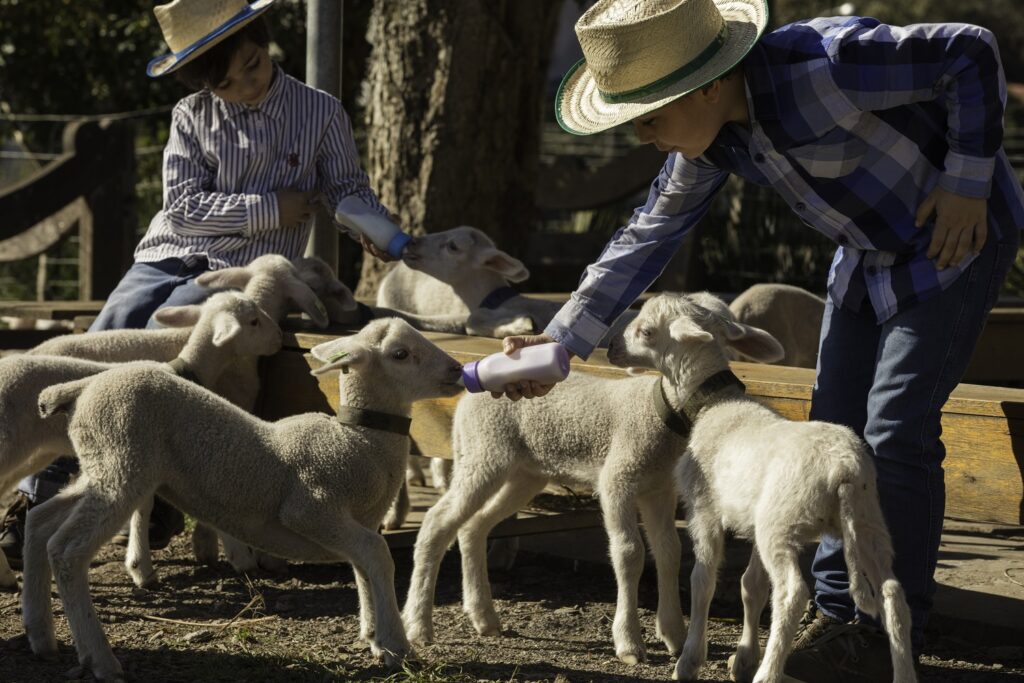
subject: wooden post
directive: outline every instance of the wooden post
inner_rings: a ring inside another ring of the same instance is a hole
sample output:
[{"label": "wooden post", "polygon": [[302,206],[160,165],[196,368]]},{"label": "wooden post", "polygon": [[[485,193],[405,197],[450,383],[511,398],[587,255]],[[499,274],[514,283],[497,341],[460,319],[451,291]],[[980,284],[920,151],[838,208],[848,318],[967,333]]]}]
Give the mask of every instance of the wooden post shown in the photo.
[{"label": "wooden post", "polygon": [[[341,99],[341,68],[342,46],[343,0],[307,0],[307,43],[306,82]],[[330,215],[322,207],[316,213],[310,238],[305,252],[307,256],[316,256],[324,260],[336,271],[338,266],[338,232]]]}]

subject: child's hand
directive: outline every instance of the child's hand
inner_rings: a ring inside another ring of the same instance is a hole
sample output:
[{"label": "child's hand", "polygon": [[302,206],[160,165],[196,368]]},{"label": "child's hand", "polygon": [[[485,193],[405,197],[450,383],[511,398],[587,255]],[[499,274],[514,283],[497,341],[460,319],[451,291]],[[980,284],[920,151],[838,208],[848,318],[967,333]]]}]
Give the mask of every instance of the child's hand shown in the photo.
[{"label": "child's hand", "polygon": [[958,265],[969,252],[979,253],[984,245],[987,237],[987,200],[960,196],[937,186],[929,195],[918,209],[915,222],[916,227],[921,228],[934,212],[936,217],[934,234],[927,253],[928,258],[936,259],[936,267],[941,270],[950,265]]},{"label": "child's hand", "polygon": [[368,252],[377,258],[383,261],[388,262],[396,260],[396,259],[386,252],[381,250],[363,235],[359,235],[359,240],[364,250]]},{"label": "child's hand", "polygon": [[[556,384],[543,384],[533,381],[524,381],[516,384],[506,384],[504,392],[491,392],[493,398],[500,398],[505,395],[514,402],[522,398],[530,399],[545,396]],[[545,333],[537,335],[511,336],[503,339],[503,350],[507,355],[523,347],[553,342],[556,341]],[[570,358],[574,355],[569,351]]]},{"label": "child's hand", "polygon": [[279,210],[279,223],[282,228],[297,228],[311,219],[319,197],[315,191],[302,191],[288,188],[276,192]]}]

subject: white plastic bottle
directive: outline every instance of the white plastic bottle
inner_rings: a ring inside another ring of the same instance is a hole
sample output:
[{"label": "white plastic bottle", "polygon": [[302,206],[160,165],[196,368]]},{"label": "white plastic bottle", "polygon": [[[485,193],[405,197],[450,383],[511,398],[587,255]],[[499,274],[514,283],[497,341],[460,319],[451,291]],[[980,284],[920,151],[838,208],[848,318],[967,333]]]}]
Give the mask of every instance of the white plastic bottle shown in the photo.
[{"label": "white plastic bottle", "polygon": [[345,226],[368,238],[373,244],[396,259],[400,258],[404,249],[412,237],[402,231],[399,227],[376,211],[356,195],[350,195],[343,198],[336,206],[334,218],[336,222]]},{"label": "white plastic bottle", "polygon": [[469,392],[496,391],[504,391],[505,386],[525,380],[530,380],[545,384],[551,384],[565,379],[570,371],[569,358],[566,349],[558,342],[522,347],[511,354],[495,353],[477,361],[470,362],[463,366],[462,383]]}]

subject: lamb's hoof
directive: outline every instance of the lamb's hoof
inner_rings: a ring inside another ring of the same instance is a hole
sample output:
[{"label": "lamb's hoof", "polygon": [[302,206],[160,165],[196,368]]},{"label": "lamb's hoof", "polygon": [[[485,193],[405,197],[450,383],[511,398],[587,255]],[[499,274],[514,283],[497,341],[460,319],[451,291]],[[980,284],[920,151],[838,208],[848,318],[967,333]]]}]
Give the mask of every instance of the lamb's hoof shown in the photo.
[{"label": "lamb's hoof", "polygon": [[403,645],[397,645],[391,648],[380,647],[377,655],[378,661],[382,661],[385,667],[390,671],[395,671],[401,669],[403,662],[412,657],[412,648],[407,644]]},{"label": "lamb's hoof", "polygon": [[496,636],[500,635],[501,631],[500,621],[494,612],[477,615],[468,615],[476,632],[481,636]]},{"label": "lamb's hoof", "polygon": [[38,635],[34,635],[30,633],[28,637],[29,646],[34,656],[45,661],[53,661],[59,659],[59,653],[58,644],[53,633]]},{"label": "lamb's hoof", "polygon": [[688,658],[684,655],[678,659],[672,676],[673,680],[688,681],[692,681],[697,679],[702,663],[698,661]]},{"label": "lamb's hoof", "polygon": [[751,683],[754,679],[758,665],[756,658],[752,661],[748,657],[738,658],[737,653],[733,653],[728,659],[728,667],[730,674],[730,680],[736,683]]},{"label": "lamb's hoof", "polygon": [[623,652],[617,654],[618,659],[624,663],[631,666],[636,665],[645,660],[643,652]]},{"label": "lamb's hoof", "polygon": [[381,524],[382,529],[389,531],[399,530],[404,524],[404,519],[402,516],[389,512]]},{"label": "lamb's hoof", "polygon": [[668,651],[671,656],[677,656],[681,653],[687,634],[685,626],[680,624],[664,630],[656,626],[656,636],[660,641],[664,643]]},{"label": "lamb's hoof", "polygon": [[154,569],[144,576],[140,574],[132,573],[132,578],[138,590],[143,591],[155,590],[160,585],[159,572]]},{"label": "lamb's hoof", "polygon": [[411,643],[417,645],[426,645],[432,643],[434,638],[432,626],[414,625],[406,624],[406,636]]}]

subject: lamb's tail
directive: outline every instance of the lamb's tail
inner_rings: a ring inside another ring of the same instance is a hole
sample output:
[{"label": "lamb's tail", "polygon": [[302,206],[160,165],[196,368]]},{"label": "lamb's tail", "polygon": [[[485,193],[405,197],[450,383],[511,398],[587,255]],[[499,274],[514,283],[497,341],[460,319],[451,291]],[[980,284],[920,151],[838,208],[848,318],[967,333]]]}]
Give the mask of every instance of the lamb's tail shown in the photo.
[{"label": "lamb's tail", "polygon": [[38,406],[40,417],[47,418],[58,413],[69,413],[73,411],[75,402],[87,386],[94,380],[96,376],[90,376],[81,379],[49,386],[41,391],[38,398]]},{"label": "lamb's tail", "polygon": [[893,549],[890,535],[882,514],[874,481],[874,468],[870,468],[861,481],[839,484],[838,493],[844,551],[850,582],[850,593],[856,606],[864,613],[877,617],[880,613],[883,626],[889,636],[895,683],[914,683],[917,679],[912,660],[910,641],[911,616],[902,587],[892,572]]}]

